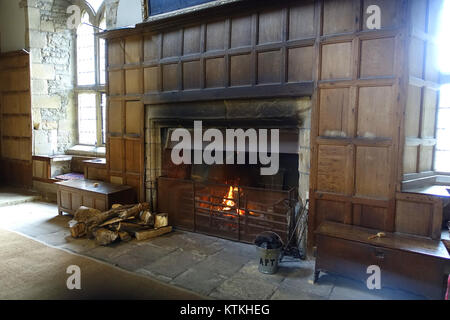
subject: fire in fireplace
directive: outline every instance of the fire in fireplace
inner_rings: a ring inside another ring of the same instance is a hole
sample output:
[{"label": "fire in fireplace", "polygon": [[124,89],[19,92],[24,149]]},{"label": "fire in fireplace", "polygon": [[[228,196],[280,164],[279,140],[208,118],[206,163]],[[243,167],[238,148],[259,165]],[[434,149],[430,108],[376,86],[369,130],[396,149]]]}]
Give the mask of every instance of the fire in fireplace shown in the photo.
[{"label": "fire in fireplace", "polygon": [[259,165],[204,165],[189,164],[175,165],[171,159],[171,149],[174,145],[169,142],[171,129],[167,129],[165,136],[167,141],[163,150],[163,176],[158,179],[158,210],[169,213],[171,224],[178,228],[242,242],[252,243],[258,234],[265,231],[274,231],[285,241],[289,238],[293,223],[298,196],[298,148],[296,142],[298,135],[295,131],[285,130],[280,132],[280,170],[275,176],[261,176]]}]

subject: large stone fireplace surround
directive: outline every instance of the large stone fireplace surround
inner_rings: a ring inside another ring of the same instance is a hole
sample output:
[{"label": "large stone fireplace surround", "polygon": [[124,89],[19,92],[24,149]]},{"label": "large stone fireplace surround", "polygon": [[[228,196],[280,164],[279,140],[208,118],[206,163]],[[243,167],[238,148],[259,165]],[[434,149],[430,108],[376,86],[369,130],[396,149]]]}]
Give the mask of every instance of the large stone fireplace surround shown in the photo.
[{"label": "large stone fireplace surround", "polygon": [[[311,101],[309,97],[298,98],[228,100],[147,105],[145,114],[146,136],[145,140],[146,152],[145,156],[146,176],[146,198],[151,204],[154,210],[168,210],[168,201],[171,208],[175,227],[244,242],[251,242],[254,234],[263,231],[263,227],[249,228],[245,218],[245,230],[250,230],[250,234],[243,234],[244,226],[244,210],[238,210],[244,194],[247,205],[251,196],[264,200],[273,197],[287,200],[293,211],[286,210],[286,226],[279,220],[275,222],[273,230],[279,233],[286,227],[288,232],[280,235],[286,240],[293,227],[300,203],[308,199],[309,179],[310,129]],[[170,149],[166,138],[174,128],[192,129],[195,121],[203,121],[203,130],[210,128],[229,128],[280,129],[280,174],[267,177],[254,174],[256,165],[233,166],[221,165],[208,168],[204,165],[176,166],[170,163]],[[202,210],[207,213],[206,205],[208,199],[218,205],[218,200],[202,197],[199,190],[208,190],[213,194],[223,194],[224,200],[234,206],[224,208],[243,221],[237,224],[236,233],[212,231],[201,227]],[[275,220],[279,219],[282,206],[266,208],[260,212],[253,206],[254,212],[246,207],[245,212],[259,216],[256,220],[273,215]],[[181,194],[189,196],[185,205],[180,198],[179,189],[188,191]],[[199,213],[187,219],[183,211]]]}]

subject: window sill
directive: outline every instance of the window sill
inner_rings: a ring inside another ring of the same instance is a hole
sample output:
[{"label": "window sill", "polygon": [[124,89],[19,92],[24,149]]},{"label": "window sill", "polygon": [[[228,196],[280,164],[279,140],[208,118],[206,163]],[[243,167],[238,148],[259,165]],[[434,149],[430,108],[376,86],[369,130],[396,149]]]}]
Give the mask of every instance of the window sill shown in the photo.
[{"label": "window sill", "polygon": [[65,154],[70,155],[85,156],[90,157],[106,157],[106,148],[104,147],[100,147],[81,145],[76,145],[67,150]]}]

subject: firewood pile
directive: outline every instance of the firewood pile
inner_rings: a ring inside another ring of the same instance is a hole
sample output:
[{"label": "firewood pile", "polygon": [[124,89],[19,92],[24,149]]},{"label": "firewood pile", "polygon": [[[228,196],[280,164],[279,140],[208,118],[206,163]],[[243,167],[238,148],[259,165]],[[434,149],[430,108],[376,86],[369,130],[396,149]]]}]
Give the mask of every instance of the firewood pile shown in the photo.
[{"label": "firewood pile", "polygon": [[84,207],[80,207],[76,212],[73,220],[69,222],[69,225],[72,237],[77,238],[86,237],[90,239],[95,239],[98,244],[105,246],[117,241],[128,241],[135,237],[139,241],[157,237],[172,231],[172,227],[168,225],[168,215],[164,213],[157,214],[150,212],[150,207],[148,203],[142,203],[134,205],[114,205],[111,210],[104,212],[95,209]]}]

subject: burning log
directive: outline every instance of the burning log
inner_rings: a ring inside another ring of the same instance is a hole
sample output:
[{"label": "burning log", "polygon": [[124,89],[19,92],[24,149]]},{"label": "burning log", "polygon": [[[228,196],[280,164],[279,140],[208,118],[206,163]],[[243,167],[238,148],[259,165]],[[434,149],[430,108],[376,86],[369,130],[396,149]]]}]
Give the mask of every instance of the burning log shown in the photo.
[{"label": "burning log", "polygon": [[111,231],[103,228],[99,229],[95,232],[95,234],[96,242],[100,245],[105,246],[110,244],[115,241],[116,241],[119,236],[120,235],[116,232]]},{"label": "burning log", "polygon": [[153,229],[135,232],[135,236],[138,241],[141,241],[157,237],[171,232],[172,230],[172,226],[168,226],[157,229]]},{"label": "burning log", "polygon": [[169,223],[168,220],[168,214],[166,213],[160,213],[162,214],[157,214],[155,217],[154,225],[155,229],[166,227],[167,227]]}]

